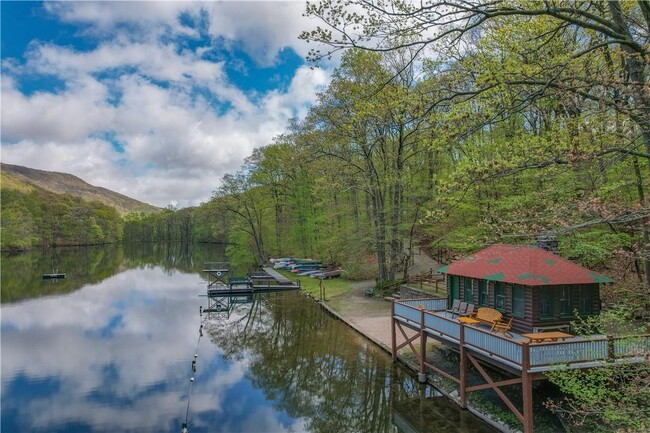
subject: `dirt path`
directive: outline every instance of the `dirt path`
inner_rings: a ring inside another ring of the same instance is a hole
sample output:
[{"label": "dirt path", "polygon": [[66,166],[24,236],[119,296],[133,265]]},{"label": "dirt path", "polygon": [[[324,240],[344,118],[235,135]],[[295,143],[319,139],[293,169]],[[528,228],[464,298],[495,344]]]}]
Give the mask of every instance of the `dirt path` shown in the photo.
[{"label": "dirt path", "polygon": [[[370,280],[353,284],[350,291],[329,300],[324,304],[337,313],[346,321],[350,323],[361,332],[388,349],[391,347],[391,323],[390,319],[391,303],[382,298],[365,296],[365,292],[374,286],[375,282]],[[408,272],[412,275],[437,269],[440,265],[424,253],[414,255],[414,264]]]}]

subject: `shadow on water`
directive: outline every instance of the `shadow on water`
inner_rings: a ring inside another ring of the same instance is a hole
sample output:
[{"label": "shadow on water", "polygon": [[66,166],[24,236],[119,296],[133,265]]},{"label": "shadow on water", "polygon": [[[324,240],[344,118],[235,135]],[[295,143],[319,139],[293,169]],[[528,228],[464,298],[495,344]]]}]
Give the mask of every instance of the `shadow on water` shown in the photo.
[{"label": "shadow on water", "polygon": [[235,360],[248,359],[249,379],[255,387],[264,390],[267,399],[274,402],[276,409],[287,412],[291,417],[304,419],[306,432],[390,432],[419,433],[444,431],[461,432],[493,432],[494,430],[454,404],[430,387],[418,384],[412,377],[393,364],[387,355],[339,322],[324,314],[317,305],[296,293],[258,294],[246,304],[235,304],[227,311],[209,314],[205,327],[210,339],[223,350],[225,358]]}]

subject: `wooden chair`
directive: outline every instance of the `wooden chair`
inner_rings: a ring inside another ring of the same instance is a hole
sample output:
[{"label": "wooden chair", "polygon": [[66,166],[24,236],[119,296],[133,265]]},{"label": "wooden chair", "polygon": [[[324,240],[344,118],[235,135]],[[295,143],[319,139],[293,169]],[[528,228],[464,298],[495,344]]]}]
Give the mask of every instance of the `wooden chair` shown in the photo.
[{"label": "wooden chair", "polygon": [[505,334],[506,335],[510,336],[512,335],[508,332],[511,328],[511,326],[513,318],[511,317],[508,321],[502,320],[499,321],[494,324],[492,330],[496,332],[500,332]]},{"label": "wooden chair", "polygon": [[479,307],[475,317],[475,319],[481,322],[490,326],[492,331],[495,325],[502,320],[502,314],[498,311],[492,308],[486,307]]},{"label": "wooden chair", "polygon": [[476,315],[475,308],[474,304],[469,303],[465,312],[463,315],[471,317],[473,317]]},{"label": "wooden chair", "polygon": [[452,314],[452,318],[454,314],[458,314],[460,306],[460,300],[457,299],[453,301],[452,308],[447,310],[446,311]]}]

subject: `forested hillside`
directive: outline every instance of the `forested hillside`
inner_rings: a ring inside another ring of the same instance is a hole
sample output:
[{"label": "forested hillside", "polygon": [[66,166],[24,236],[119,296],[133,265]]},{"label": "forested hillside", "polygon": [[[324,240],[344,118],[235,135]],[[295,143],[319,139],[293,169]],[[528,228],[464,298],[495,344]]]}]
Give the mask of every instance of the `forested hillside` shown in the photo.
[{"label": "forested hillside", "polygon": [[[90,245],[112,243],[123,241],[154,242],[162,241],[203,242],[223,242],[228,225],[210,203],[199,208],[173,209],[160,209],[102,188],[94,187],[70,174],[48,172],[24,167],[2,164],[1,181],[1,204],[0,245],[2,251],[19,251],[38,246]],[[127,209],[132,210],[125,215],[120,214]],[[41,184],[48,185],[48,189],[40,188]],[[68,191],[59,194],[53,191]]]},{"label": "forested hillside", "polygon": [[2,251],[24,250],[34,246],[87,245],[117,242],[122,239],[122,219],[115,208],[97,201],[86,201],[80,197],[67,194],[57,194],[26,183],[2,171],[1,210],[0,239]]},{"label": "forested hillside", "polygon": [[142,212],[149,213],[156,212],[161,209],[107,189],[91,185],[79,178],[70,174],[64,173],[40,170],[27,167],[1,163],[0,167],[3,174],[2,181],[12,185],[22,185],[28,188],[32,186],[38,187],[50,192],[80,197],[87,201],[98,201],[115,208],[122,215],[134,212]]},{"label": "forested hillside", "polygon": [[391,277],[412,229],[426,237],[428,243],[460,252],[497,242],[529,242],[540,236],[558,236],[562,254],[591,267],[608,268],[621,283],[635,287],[645,281],[647,298],[650,269],[649,203],[650,121],[649,63],[650,9],[647,2],[568,1],[564,2],[508,1],[490,2],[432,1],[424,4],[394,0],[385,2],[322,1],[308,5],[307,11],[321,26],[301,34],[303,39],[325,45],[325,51],[311,51],[314,61],[342,50],[344,62],[308,119],[284,137],[291,147],[303,150],[334,178],[327,208],[358,190],[373,217],[372,250],[376,251],[381,276]]}]

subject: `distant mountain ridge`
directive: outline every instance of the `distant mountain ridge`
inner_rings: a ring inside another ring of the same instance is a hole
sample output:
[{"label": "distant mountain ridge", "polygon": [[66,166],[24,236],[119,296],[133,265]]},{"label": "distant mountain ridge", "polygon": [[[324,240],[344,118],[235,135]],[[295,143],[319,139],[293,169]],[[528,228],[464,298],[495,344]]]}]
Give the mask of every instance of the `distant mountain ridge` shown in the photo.
[{"label": "distant mountain ridge", "polygon": [[22,166],[0,163],[2,179],[2,188],[8,188],[26,191],[35,187],[59,194],[67,194],[80,197],[88,201],[97,201],[115,208],[122,216],[131,212],[141,212],[150,213],[162,210],[156,207],[102,187],[93,186],[73,175],[65,173],[40,170]]}]

